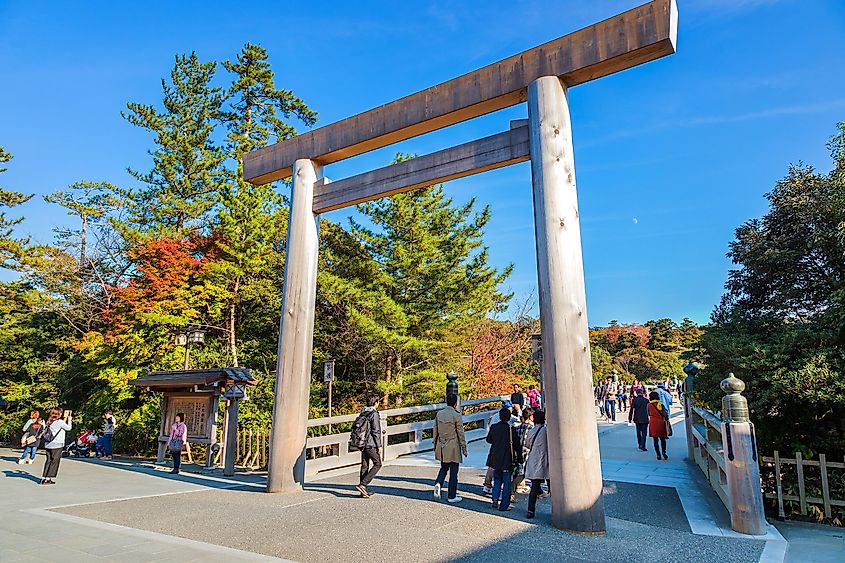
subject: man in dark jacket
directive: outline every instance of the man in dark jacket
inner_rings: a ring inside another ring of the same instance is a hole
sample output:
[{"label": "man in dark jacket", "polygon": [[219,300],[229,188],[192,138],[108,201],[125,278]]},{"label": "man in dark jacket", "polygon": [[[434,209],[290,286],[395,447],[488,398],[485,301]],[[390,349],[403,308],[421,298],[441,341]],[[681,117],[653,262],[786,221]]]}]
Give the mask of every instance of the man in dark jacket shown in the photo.
[{"label": "man in dark jacket", "polygon": [[379,412],[375,409],[380,397],[375,393],[369,393],[367,397],[367,405],[361,414],[368,416],[368,424],[369,430],[366,444],[361,450],[362,458],[360,472],[360,481],[356,488],[361,494],[361,498],[369,498],[371,495],[368,489],[370,483],[382,467],[382,457],[379,452],[383,443]]},{"label": "man in dark jacket", "polygon": [[642,388],[638,388],[636,392],[636,397],[632,400],[629,412],[629,422],[633,422],[636,426],[636,433],[638,446],[641,451],[647,451],[646,444],[649,422],[648,408],[649,402],[644,396],[644,392]]},{"label": "man in dark jacket", "polygon": [[525,406],[525,396],[520,385],[516,384],[513,384],[513,392],[511,395],[511,401],[513,405],[519,405],[520,411],[524,410]]},{"label": "man in dark jacket", "polygon": [[511,416],[511,410],[503,407],[499,412],[499,421],[491,426],[486,439],[491,445],[487,460],[486,465],[493,469],[493,489],[492,493],[493,507],[501,511],[509,511],[510,507],[512,484],[512,472],[515,464],[522,462],[522,450],[519,436],[515,428],[511,427],[509,423]]}]

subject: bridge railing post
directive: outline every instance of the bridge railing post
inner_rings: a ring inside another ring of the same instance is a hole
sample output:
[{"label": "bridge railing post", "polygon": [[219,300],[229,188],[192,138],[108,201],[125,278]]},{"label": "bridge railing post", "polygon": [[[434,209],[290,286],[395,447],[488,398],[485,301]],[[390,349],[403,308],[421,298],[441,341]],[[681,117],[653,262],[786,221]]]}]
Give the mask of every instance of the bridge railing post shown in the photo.
[{"label": "bridge railing post", "polygon": [[732,529],[743,534],[758,535],[765,535],[767,524],[764,511],[756,438],[749,416],[747,401],[741,394],[746,385],[732,373],[719,385],[726,395],[722,400],[722,441],[729,497]]}]

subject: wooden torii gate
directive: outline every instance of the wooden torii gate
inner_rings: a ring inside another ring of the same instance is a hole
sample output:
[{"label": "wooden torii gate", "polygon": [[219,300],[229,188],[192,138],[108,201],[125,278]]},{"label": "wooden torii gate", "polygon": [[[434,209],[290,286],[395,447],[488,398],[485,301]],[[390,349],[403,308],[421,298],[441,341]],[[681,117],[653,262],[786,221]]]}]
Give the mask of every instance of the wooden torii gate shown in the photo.
[{"label": "wooden torii gate", "polygon": [[[553,523],[558,528],[584,533],[606,532],[598,439],[595,425],[587,316],[571,129],[567,93],[569,88],[676,52],[677,8],[674,0],[657,0],[467,74],[365,112],[247,154],[243,160],[244,176],[256,185],[293,176],[267,492],[300,491],[304,480],[305,449],[310,385],[320,213],[529,160],[531,164],[546,398]],[[527,101],[529,122],[513,122],[508,131],[334,182],[323,177],[322,166]],[[564,396],[566,408],[559,407]]]}]

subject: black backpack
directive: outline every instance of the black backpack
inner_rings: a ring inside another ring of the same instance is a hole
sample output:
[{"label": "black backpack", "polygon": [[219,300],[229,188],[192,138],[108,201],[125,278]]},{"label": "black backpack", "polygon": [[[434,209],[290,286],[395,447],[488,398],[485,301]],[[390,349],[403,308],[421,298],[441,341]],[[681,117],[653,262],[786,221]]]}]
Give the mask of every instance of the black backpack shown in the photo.
[{"label": "black backpack", "polygon": [[44,445],[54,440],[55,436],[52,429],[52,424],[45,423],[42,427],[43,429],[41,433],[41,439]]},{"label": "black backpack", "polygon": [[367,446],[370,433],[371,432],[370,425],[371,411],[365,411],[360,413],[354,422],[350,435],[349,444],[349,451],[362,450]]}]

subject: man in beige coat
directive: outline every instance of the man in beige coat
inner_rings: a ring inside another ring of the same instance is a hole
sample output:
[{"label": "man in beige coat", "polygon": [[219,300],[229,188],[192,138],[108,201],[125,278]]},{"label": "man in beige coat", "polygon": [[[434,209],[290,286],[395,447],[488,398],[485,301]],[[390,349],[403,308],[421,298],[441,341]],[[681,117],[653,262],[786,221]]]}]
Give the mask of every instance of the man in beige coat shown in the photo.
[{"label": "man in beige coat", "polygon": [[467,446],[465,438],[462,416],[457,409],[458,396],[454,393],[446,396],[447,407],[437,413],[433,433],[433,442],[436,459],[442,463],[434,488],[434,499],[440,499],[441,491],[448,471],[449,473],[448,496],[448,502],[453,503],[461,502],[463,498],[457,495],[458,475],[459,465],[462,461],[462,455],[467,457]]}]

